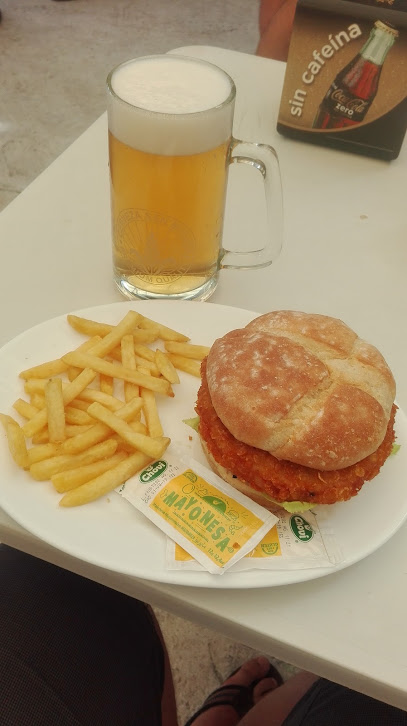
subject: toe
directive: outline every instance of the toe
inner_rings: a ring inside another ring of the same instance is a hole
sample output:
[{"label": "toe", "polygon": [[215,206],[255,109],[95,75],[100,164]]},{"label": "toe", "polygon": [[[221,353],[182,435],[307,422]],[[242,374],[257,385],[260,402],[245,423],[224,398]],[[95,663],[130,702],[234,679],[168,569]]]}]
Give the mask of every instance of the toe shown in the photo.
[{"label": "toe", "polygon": [[249,686],[255,681],[263,678],[267,675],[269,668],[269,661],[264,656],[259,656],[244,663],[238,671],[225,681],[225,685],[240,684],[238,685]]},{"label": "toe", "polygon": [[265,695],[271,691],[275,690],[278,686],[276,679],[271,677],[272,678],[266,678],[262,679],[259,683],[258,682],[253,690],[253,700],[254,704],[261,700]]}]

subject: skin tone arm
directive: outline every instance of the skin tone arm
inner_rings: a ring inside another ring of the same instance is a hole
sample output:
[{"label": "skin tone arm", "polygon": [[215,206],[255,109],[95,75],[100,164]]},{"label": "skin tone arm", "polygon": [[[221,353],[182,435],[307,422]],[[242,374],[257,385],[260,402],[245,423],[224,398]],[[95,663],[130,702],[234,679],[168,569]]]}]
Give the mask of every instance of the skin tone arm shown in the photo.
[{"label": "skin tone arm", "polygon": [[256,52],[257,55],[283,61],[287,59],[288,50],[297,0],[261,0],[259,19],[260,40]]}]

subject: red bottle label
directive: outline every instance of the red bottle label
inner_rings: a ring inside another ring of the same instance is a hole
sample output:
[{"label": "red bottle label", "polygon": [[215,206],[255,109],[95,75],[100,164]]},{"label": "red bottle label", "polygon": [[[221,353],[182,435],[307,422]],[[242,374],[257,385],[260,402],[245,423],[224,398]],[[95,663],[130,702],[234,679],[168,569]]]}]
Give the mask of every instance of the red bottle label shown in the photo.
[{"label": "red bottle label", "polygon": [[323,103],[325,112],[329,113],[333,116],[342,118],[359,124],[364,118],[369,108],[371,102],[370,99],[364,99],[354,95],[345,88],[338,86],[334,81]]}]

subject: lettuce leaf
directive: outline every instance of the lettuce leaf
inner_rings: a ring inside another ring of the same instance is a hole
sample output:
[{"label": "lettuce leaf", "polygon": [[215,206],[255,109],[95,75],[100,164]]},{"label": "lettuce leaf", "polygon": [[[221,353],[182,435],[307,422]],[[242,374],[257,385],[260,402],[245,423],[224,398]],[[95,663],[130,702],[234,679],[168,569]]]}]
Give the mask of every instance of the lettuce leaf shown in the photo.
[{"label": "lettuce leaf", "polygon": [[[298,513],[307,511],[313,508],[315,504],[304,502],[299,501],[283,502],[278,502],[268,495],[262,492],[263,496],[264,496],[273,503],[291,513]],[[199,432],[199,416],[188,419],[184,419],[183,422],[197,432]]]},{"label": "lettuce leaf", "polygon": [[262,491],[262,495],[270,501],[280,507],[284,508],[287,512],[292,513],[299,513],[307,511],[314,508],[316,505],[312,503],[297,501],[284,502],[280,502],[275,500],[267,494]]},{"label": "lettuce leaf", "polygon": [[192,418],[186,419],[185,418],[182,422],[189,426],[197,432],[199,432],[199,420],[200,420],[199,416],[197,416]]}]

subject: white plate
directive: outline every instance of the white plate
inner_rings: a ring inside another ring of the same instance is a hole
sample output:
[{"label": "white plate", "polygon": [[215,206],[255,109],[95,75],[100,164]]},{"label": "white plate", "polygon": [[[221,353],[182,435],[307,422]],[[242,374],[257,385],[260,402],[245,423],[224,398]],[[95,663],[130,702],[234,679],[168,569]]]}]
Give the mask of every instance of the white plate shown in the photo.
[{"label": "white plate", "polygon": [[[344,559],[339,566],[293,571],[258,571],[228,572],[221,576],[206,573],[170,571],[165,569],[165,536],[116,493],[83,507],[65,509],[58,506],[59,497],[48,482],[34,482],[27,473],[16,468],[9,455],[4,433],[0,431],[0,506],[17,522],[37,537],[71,555],[98,566],[120,573],[159,582],[211,588],[246,588],[282,585],[308,580],[329,574],[357,562],[373,552],[391,537],[405,520],[407,513],[407,488],[405,484],[407,448],[404,444],[397,455],[387,461],[381,473],[351,501],[326,507],[342,548]],[[109,323],[117,323],[130,308],[190,335],[192,342],[208,345],[231,329],[246,325],[257,313],[208,303],[175,302],[116,303],[80,311],[82,316]],[[63,316],[34,327],[7,344],[0,351],[0,411],[13,414],[12,403],[20,396],[24,397],[23,381],[17,377],[20,370],[57,357],[80,344],[82,337],[71,329]],[[204,461],[197,438],[190,442],[191,431],[181,420],[195,415],[194,408],[199,380],[182,373],[182,381],[173,400],[160,400],[160,410],[165,430],[172,439],[191,446],[194,457]],[[400,410],[397,417],[398,443],[407,441],[407,420]]]}]

